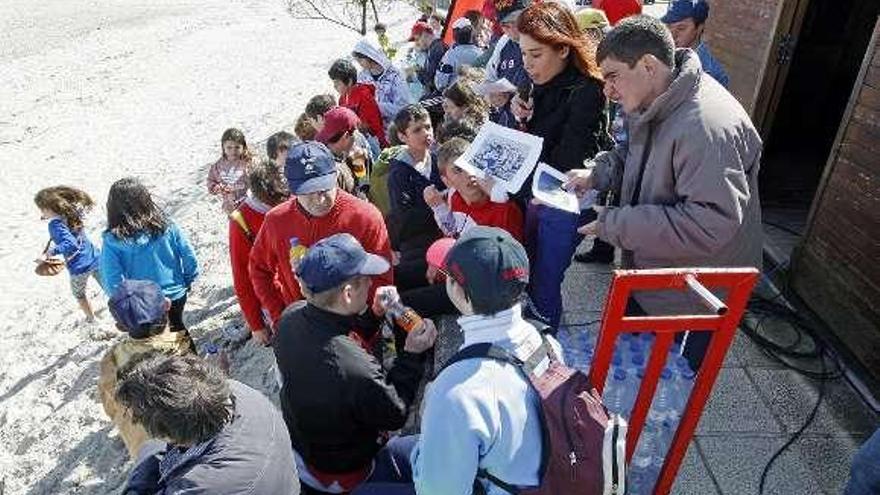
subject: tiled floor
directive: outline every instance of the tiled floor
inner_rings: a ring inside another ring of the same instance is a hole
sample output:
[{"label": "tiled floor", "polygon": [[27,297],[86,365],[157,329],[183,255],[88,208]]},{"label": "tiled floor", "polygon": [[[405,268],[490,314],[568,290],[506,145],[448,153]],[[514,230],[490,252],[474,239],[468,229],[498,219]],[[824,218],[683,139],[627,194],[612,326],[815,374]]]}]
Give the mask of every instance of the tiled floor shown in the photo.
[{"label": "tiled floor", "polygon": [[[803,424],[817,400],[820,386],[818,381],[806,378],[786,368],[766,355],[745,334],[739,333],[731,348],[675,483],[672,493],[702,495],[712,494],[737,495],[757,493],[762,470],[771,457]],[[840,494],[846,482],[852,457],[859,446],[880,424],[880,420],[842,378],[825,382],[824,396],[814,421],[801,438],[777,460],[767,476],[765,494]],[[579,325],[599,319],[611,276],[610,268],[598,265],[580,265],[575,262],[568,272],[564,287],[565,314],[563,322]],[[578,333],[584,328],[576,326],[563,330]]]}]

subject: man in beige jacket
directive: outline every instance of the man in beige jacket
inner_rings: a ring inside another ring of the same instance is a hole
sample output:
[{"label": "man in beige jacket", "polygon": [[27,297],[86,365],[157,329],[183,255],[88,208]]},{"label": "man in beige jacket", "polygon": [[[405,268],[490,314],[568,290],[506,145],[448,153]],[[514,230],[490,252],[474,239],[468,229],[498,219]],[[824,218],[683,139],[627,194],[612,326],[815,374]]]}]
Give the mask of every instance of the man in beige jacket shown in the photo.
[{"label": "man in beige jacket", "polygon": [[184,355],[190,353],[193,345],[187,332],[171,332],[168,326],[168,313],[171,303],[163,294],[161,288],[153,281],[133,280],[123,280],[108,302],[109,309],[117,324],[117,328],[129,334],[124,340],[114,345],[106,354],[101,361],[98,385],[99,395],[105,411],[119,431],[120,436],[133,460],[149,436],[141,425],[133,423],[130,416],[116,400],[116,389],[118,381],[117,373],[135,359],[149,353],[157,352],[173,355]]},{"label": "man in beige jacket", "polygon": [[[744,109],[724,88],[702,70],[697,54],[689,49],[675,50],[672,35],[660,21],[643,15],[623,20],[599,45],[597,58],[604,76],[606,96],[622,105],[628,119],[629,143],[596,156],[592,169],[571,171],[568,187],[582,193],[591,188],[619,194],[620,207],[599,208],[598,220],[579,228],[580,233],[596,236],[621,249],[624,268],[715,267],[762,267],[762,235],[758,180],[762,142]],[[690,296],[679,293],[636,293],[637,308],[649,315],[699,310]],[[697,332],[689,338],[685,351],[693,366],[701,363],[709,336]]]}]

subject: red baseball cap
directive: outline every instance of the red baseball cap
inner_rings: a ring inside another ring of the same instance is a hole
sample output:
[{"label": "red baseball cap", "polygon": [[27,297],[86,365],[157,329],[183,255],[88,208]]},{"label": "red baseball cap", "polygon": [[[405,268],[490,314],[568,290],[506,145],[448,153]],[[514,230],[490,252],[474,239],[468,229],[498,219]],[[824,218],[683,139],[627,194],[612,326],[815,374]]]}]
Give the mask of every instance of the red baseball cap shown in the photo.
[{"label": "red baseball cap", "polygon": [[420,35],[425,32],[429,32],[433,34],[433,30],[428,23],[423,21],[419,21],[414,24],[411,30],[411,35],[409,41],[414,41]]},{"label": "red baseball cap", "polygon": [[315,137],[316,141],[326,144],[334,137],[344,133],[353,131],[358,127],[360,120],[356,114],[348,108],[339,106],[333,108],[325,113],[323,117],[324,123],[322,128]]}]

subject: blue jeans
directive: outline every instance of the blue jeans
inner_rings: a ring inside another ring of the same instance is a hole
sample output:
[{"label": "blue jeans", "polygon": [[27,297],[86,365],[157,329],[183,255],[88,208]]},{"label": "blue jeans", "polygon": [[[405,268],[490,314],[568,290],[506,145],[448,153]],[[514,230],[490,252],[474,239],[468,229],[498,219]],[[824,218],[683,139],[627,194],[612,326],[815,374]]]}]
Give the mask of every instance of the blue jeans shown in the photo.
[{"label": "blue jeans", "polygon": [[415,495],[412,470],[410,462],[410,455],[418,441],[419,435],[394,437],[377,453],[373,472],[369,479],[352,492],[352,495]]},{"label": "blue jeans", "polygon": [[850,473],[850,478],[843,495],[868,495],[880,493],[880,428],[860,447],[853,460]]},{"label": "blue jeans", "polygon": [[570,266],[574,252],[584,236],[577,233],[577,228],[595,217],[593,210],[587,210],[578,215],[542,205],[529,204],[526,215],[526,246],[531,264],[529,293],[539,313],[546,319],[551,327],[558,328],[562,312],[562,299],[561,288],[566,269]]}]

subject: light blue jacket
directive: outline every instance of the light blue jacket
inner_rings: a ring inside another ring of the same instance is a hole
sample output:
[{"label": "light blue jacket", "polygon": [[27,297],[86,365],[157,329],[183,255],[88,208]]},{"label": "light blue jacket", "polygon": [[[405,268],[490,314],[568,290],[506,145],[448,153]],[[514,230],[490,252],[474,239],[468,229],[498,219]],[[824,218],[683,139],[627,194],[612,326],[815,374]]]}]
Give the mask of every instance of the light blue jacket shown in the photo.
[{"label": "light blue jacket", "polygon": [[[521,488],[537,486],[542,452],[542,439],[539,398],[519,371],[512,365],[489,359],[471,359],[452,364],[441,372],[429,388],[419,441],[411,456],[415,488],[419,495],[470,495],[478,468],[484,469],[497,478]],[[462,347],[488,342],[504,347],[521,359],[527,359],[542,343],[541,337],[535,328],[522,318],[520,305],[492,316],[466,316],[458,320],[464,332],[465,342]],[[490,495],[507,495],[505,491],[487,481],[481,480]]]},{"label": "light blue jacket", "polygon": [[402,72],[396,67],[392,63],[379,48],[375,47],[367,39],[362,39],[355,46],[353,53],[367,57],[380,65],[383,69],[382,75],[372,75],[367,71],[361,71],[358,75],[358,82],[373,84],[376,89],[375,96],[385,127],[393,121],[398,112],[412,101],[412,99],[406,79]]},{"label": "light blue jacket", "polygon": [[162,288],[164,295],[173,301],[185,296],[190,286],[198,275],[199,266],[193,250],[188,240],[176,224],[170,223],[165,232],[158,237],[151,237],[146,234],[141,234],[134,238],[120,239],[106,230],[103,235],[103,248],[101,258],[101,275],[106,293],[112,295],[123,279],[152,280]]}]

